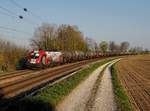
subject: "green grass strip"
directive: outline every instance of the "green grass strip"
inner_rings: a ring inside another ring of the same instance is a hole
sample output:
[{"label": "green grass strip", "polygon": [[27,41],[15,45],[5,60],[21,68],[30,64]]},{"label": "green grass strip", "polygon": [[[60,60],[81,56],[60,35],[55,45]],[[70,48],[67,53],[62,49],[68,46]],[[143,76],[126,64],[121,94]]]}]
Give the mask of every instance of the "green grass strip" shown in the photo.
[{"label": "green grass strip", "polygon": [[117,72],[115,68],[115,65],[112,65],[111,70],[112,78],[113,88],[115,96],[115,100],[117,104],[117,111],[133,111],[132,107],[129,101],[129,99],[122,85],[121,84],[121,83],[118,77]]},{"label": "green grass strip", "polygon": [[47,88],[47,89],[41,91],[41,92],[34,96],[27,97],[24,99],[18,102],[17,101],[17,105],[13,105],[11,108],[11,110],[14,109],[14,111],[53,111],[55,107],[60,101],[64,99],[64,97],[68,95],[80,82],[84,80],[96,69],[100,66],[108,62],[113,59],[103,59],[105,60],[101,60],[101,61],[94,64],[90,64],[89,67],[87,67],[78,72],[74,75],[52,86]]}]

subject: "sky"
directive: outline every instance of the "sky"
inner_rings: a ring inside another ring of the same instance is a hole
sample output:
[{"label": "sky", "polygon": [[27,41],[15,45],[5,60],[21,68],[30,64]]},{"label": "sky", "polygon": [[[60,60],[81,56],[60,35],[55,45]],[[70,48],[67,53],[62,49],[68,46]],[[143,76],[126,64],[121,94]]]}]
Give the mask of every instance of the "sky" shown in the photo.
[{"label": "sky", "polygon": [[[77,25],[82,32],[83,32],[85,36],[92,38],[98,42],[105,41],[114,41],[118,43],[125,41],[129,41],[132,47],[137,46],[150,49],[150,0],[0,0],[0,6],[12,12],[10,13],[0,8],[0,27],[7,27],[12,28],[20,32],[9,31],[0,28],[0,38],[4,38],[15,42],[22,45],[29,45],[29,41],[33,35],[35,28],[39,26],[43,23],[58,24],[56,25],[64,24]],[[18,19],[16,15],[23,15],[24,19]],[[21,8],[22,7],[28,8],[28,12],[24,12]],[[21,7],[17,7],[13,1],[21,6]]]}]

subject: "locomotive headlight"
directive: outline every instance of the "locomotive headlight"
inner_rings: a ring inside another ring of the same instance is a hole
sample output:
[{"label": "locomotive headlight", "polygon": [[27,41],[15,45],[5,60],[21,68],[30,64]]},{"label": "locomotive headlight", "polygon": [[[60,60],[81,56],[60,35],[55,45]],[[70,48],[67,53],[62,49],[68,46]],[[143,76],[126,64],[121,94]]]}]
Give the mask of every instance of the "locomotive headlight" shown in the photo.
[{"label": "locomotive headlight", "polygon": [[35,56],[39,56],[38,52],[37,54],[36,52]]}]

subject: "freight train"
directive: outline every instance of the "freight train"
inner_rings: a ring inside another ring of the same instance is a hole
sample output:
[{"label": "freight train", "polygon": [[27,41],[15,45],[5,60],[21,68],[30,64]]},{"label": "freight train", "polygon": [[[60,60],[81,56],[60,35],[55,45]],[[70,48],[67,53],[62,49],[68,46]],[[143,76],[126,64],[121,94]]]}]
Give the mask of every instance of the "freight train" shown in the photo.
[{"label": "freight train", "polygon": [[34,50],[32,51],[28,54],[27,59],[26,66],[29,68],[43,68],[55,65],[65,64],[66,63],[70,63],[78,61],[80,61],[84,60],[97,58],[102,57],[106,57],[120,55],[120,54],[105,53],[105,54],[98,52],[87,52],[85,53],[80,51],[70,52],[53,51],[43,50]]}]

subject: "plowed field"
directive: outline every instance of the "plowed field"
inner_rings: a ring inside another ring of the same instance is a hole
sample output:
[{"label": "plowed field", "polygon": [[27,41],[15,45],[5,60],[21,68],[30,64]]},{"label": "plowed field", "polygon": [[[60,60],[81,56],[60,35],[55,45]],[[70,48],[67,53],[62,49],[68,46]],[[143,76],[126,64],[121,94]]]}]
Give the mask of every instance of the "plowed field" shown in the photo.
[{"label": "plowed field", "polygon": [[124,59],[123,59],[119,62],[118,62],[116,66],[118,74],[119,74],[119,78],[121,81],[121,82],[125,88],[129,96],[131,102],[134,108],[134,110],[146,111],[150,111],[150,55],[144,55],[142,56],[136,56],[128,57]]}]

